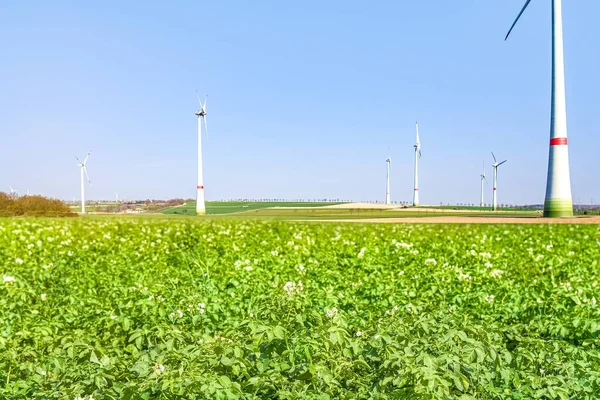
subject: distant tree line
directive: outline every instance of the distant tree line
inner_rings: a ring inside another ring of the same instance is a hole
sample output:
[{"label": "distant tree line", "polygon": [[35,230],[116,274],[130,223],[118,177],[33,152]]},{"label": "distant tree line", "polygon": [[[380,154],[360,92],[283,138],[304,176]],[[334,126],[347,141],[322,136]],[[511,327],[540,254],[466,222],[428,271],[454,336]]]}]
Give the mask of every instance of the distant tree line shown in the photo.
[{"label": "distant tree line", "polygon": [[36,195],[31,196],[29,195],[19,197],[2,192],[0,192],[0,217],[14,217],[21,216],[44,217],[72,217],[78,215],[71,211],[70,207],[60,200],[46,198],[42,196]]}]

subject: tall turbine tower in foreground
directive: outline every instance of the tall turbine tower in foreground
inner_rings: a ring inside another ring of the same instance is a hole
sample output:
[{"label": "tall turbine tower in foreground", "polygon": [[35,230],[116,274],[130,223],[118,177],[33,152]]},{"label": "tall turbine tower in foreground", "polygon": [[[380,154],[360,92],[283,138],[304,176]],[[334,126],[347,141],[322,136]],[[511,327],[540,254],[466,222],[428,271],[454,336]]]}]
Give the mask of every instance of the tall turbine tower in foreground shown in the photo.
[{"label": "tall turbine tower in foreground", "polygon": [[386,188],[386,197],[385,204],[391,204],[390,185],[390,169],[392,160],[390,155],[386,160],[387,167]]},{"label": "tall turbine tower in foreground", "polygon": [[84,185],[84,172],[87,179],[88,181],[91,185],[91,182],[88,175],[86,165],[88,159],[91,154],[91,150],[90,150],[82,163],[76,156],[76,158],[80,167],[81,181],[81,213],[84,214],[85,212],[85,206]]},{"label": "tall turbine tower in foreground", "polygon": [[419,198],[418,175],[418,160],[421,156],[421,148],[419,135],[418,122],[416,122],[416,142],[414,146],[415,150],[414,167],[414,183],[413,202],[413,206],[419,206]]},{"label": "tall turbine tower in foreground", "polygon": [[494,164],[492,164],[493,170],[493,210],[496,211],[497,209],[497,173],[498,167],[506,162],[507,160],[501,161],[503,162],[498,163],[496,158],[493,152],[492,151],[492,155],[494,159]]},{"label": "tall turbine tower in foreground", "polygon": [[[568,153],[567,125],[565,85],[562,19],[562,0],[552,0],[552,80],[551,113],[550,143],[546,193],[544,207],[544,217],[573,217],[573,212]],[[531,1],[527,0],[524,6],[511,27],[505,39],[509,37],[512,30]]]},{"label": "tall turbine tower in foreground", "polygon": [[480,207],[484,207],[484,184],[488,182],[487,181],[485,173],[485,162],[483,162],[483,171],[481,175],[480,174],[481,184],[481,192]]},{"label": "tall turbine tower in foreground", "polygon": [[200,108],[195,114],[198,118],[198,167],[196,209],[196,215],[206,215],[205,205],[205,201],[203,179],[202,156],[202,123],[204,123],[205,130],[207,134],[207,129],[206,114],[207,116],[206,108],[207,96],[206,96],[203,105],[198,96]]}]

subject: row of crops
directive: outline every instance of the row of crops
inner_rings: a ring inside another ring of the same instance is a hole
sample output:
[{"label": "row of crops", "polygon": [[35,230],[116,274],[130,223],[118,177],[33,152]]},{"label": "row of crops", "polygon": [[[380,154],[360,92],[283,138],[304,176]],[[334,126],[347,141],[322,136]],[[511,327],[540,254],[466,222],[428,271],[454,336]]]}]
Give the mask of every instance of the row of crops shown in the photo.
[{"label": "row of crops", "polygon": [[216,222],[127,220],[19,220],[0,220],[0,398],[5,399],[342,399],[594,399],[600,398],[600,323],[599,292],[600,229],[593,225],[407,225],[303,224],[279,222],[221,221]]}]

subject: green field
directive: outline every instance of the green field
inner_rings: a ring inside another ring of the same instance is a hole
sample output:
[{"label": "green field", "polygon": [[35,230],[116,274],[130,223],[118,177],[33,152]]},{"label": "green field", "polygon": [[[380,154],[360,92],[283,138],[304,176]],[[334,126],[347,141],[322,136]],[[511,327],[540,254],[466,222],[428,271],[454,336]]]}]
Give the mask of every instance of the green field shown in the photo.
[{"label": "green field", "polygon": [[597,304],[600,261],[600,229],[594,225],[468,225],[306,224],[281,221],[103,218],[69,219],[0,219],[0,399],[12,399],[229,399],[598,399],[600,391],[600,310]]},{"label": "green field", "polygon": [[[316,207],[328,205],[334,205],[339,203],[298,202],[297,202],[206,202],[206,210],[208,215],[227,214],[245,212],[275,207]],[[185,205],[178,207],[173,207],[163,210],[162,213],[169,214],[195,215],[196,202],[186,202]]]},{"label": "green field", "polygon": [[[505,210],[494,212],[464,208],[457,209],[449,207],[435,207],[435,212],[431,212],[431,208],[411,208],[400,212],[396,211],[376,208],[371,209],[359,208],[339,208],[323,207],[340,203],[278,202],[206,202],[207,215],[212,217],[225,216],[229,218],[238,218],[245,219],[250,218],[273,219],[306,220],[357,219],[414,217],[445,216],[504,216],[531,217],[540,216],[534,211],[518,209],[514,210]],[[195,202],[190,202],[180,207],[174,207],[161,211],[167,215],[180,215],[195,216]]]}]

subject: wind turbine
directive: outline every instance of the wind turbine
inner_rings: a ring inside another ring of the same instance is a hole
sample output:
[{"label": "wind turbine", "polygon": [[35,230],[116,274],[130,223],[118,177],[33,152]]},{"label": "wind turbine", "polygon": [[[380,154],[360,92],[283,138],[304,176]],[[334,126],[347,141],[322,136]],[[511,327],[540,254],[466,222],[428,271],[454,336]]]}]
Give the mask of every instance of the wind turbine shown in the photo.
[{"label": "wind turbine", "polygon": [[117,191],[115,194],[115,202],[118,203],[119,201],[119,194]]},{"label": "wind turbine", "polygon": [[483,207],[484,205],[484,186],[487,181],[485,173],[485,167],[484,163],[486,162],[483,162],[483,171],[481,175],[480,174],[481,184],[481,194],[480,207]]},{"label": "wind turbine", "polygon": [[206,108],[207,96],[206,96],[203,104],[197,95],[200,108],[195,114],[198,118],[198,175],[197,190],[196,213],[198,215],[206,215],[205,205],[205,201],[203,179],[202,156],[202,123],[204,123],[205,130],[207,135]]},{"label": "wind turbine", "polygon": [[13,197],[17,197],[18,195],[18,190],[16,190],[9,185],[10,191],[10,195]]},{"label": "wind turbine", "polygon": [[392,160],[391,157],[391,153],[388,158],[386,160],[387,167],[386,188],[386,200],[385,204],[391,204],[390,185],[390,169]]},{"label": "wind turbine", "polygon": [[414,181],[413,202],[413,206],[419,206],[419,199],[418,176],[418,160],[421,156],[421,147],[419,135],[418,122],[416,122],[416,142],[414,146],[415,150],[414,167]]},{"label": "wind turbine", "polygon": [[494,159],[494,164],[492,164],[493,170],[493,210],[496,211],[497,209],[497,170],[500,165],[504,164],[507,160],[501,161],[503,162],[498,163],[496,158],[493,152],[492,151],[492,155]]},{"label": "wind turbine", "polygon": [[81,183],[81,213],[84,214],[85,212],[85,207],[84,186],[84,172],[87,179],[88,181],[91,185],[91,182],[88,175],[86,165],[88,159],[91,154],[91,150],[90,150],[85,158],[83,162],[79,160],[80,159],[76,157],[79,167],[80,165]]},{"label": "wind turbine", "polygon": [[[552,77],[551,110],[550,142],[547,181],[544,208],[544,217],[572,217],[573,213],[568,152],[567,123],[563,42],[562,9],[562,0],[552,0]],[[505,40],[507,39],[531,1],[527,0],[507,34]]]}]

